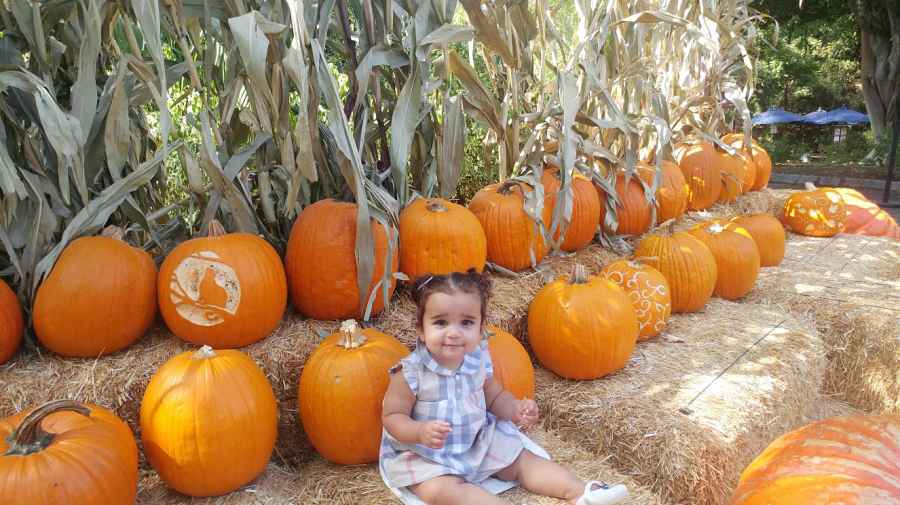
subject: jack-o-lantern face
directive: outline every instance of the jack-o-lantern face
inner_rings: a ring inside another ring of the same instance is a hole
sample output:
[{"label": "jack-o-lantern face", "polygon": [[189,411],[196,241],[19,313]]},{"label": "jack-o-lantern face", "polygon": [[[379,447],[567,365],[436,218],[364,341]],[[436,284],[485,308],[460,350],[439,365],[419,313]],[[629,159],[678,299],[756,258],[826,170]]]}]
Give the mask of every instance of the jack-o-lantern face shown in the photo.
[{"label": "jack-o-lantern face", "polygon": [[796,233],[810,236],[825,237],[833,236],[843,231],[847,218],[847,213],[843,199],[840,193],[831,188],[813,188],[811,190],[793,193],[786,201],[783,209],[782,220],[788,228]]}]

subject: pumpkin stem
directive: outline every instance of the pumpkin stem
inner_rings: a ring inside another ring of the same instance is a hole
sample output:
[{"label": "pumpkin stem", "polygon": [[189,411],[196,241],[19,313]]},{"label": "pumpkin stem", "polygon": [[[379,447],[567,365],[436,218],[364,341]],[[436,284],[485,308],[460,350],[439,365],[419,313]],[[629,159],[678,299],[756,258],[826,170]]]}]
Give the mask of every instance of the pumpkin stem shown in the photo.
[{"label": "pumpkin stem", "polygon": [[437,213],[442,212],[447,212],[448,210],[447,208],[440,199],[429,199],[426,207],[428,211]]},{"label": "pumpkin stem", "polygon": [[813,191],[817,189],[817,188],[814,183],[813,183],[810,181],[806,181],[804,184],[806,190],[809,191]]},{"label": "pumpkin stem", "polygon": [[587,283],[589,279],[589,275],[587,269],[584,265],[580,264],[576,264],[574,267],[573,272],[569,280],[569,284],[583,284]]},{"label": "pumpkin stem", "polygon": [[716,222],[711,224],[711,225],[707,227],[707,231],[710,233],[716,234],[721,233],[725,230],[725,228],[721,223],[717,222]]},{"label": "pumpkin stem", "polygon": [[500,184],[496,192],[503,195],[508,195],[512,193],[512,188],[519,187],[521,183],[518,181],[510,179]]},{"label": "pumpkin stem", "polygon": [[360,347],[366,342],[366,338],[363,334],[359,326],[355,320],[350,319],[342,322],[341,324],[340,331],[343,337],[344,337],[338,345],[347,349],[352,349]]},{"label": "pumpkin stem", "polygon": [[213,348],[208,345],[203,345],[197,352],[192,355],[192,359],[200,360],[201,359],[209,359],[217,356]]},{"label": "pumpkin stem", "polygon": [[208,228],[208,237],[216,237],[221,236],[227,234],[222,224],[216,219],[212,219],[209,223]]},{"label": "pumpkin stem", "polygon": [[114,225],[109,225],[104,228],[101,233],[101,236],[116,239],[120,241],[124,241],[124,231],[121,227]]},{"label": "pumpkin stem", "polygon": [[55,435],[42,429],[41,424],[46,417],[53,413],[61,411],[73,411],[88,417],[92,413],[87,407],[73,400],[54,400],[46,403],[36,408],[24,418],[20,425],[14,430],[7,440],[9,447],[3,456],[20,455],[27,455],[38,452],[49,446]]}]

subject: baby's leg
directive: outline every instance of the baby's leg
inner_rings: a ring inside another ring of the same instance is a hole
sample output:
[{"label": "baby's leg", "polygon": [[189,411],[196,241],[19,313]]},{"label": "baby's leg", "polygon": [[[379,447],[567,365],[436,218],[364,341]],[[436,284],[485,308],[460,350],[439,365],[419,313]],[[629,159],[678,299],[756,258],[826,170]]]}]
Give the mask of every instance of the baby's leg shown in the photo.
[{"label": "baby's leg", "polygon": [[466,482],[461,477],[445,475],[434,478],[410,487],[411,491],[423,501],[429,505],[455,505],[459,504],[466,505],[476,504],[483,505],[509,505],[507,501],[502,500],[480,487]]},{"label": "baby's leg", "polygon": [[522,487],[533,493],[567,500],[573,503],[581,496],[584,489],[585,483],[564,467],[552,461],[536,455],[526,449],[520,455],[513,464],[497,473],[495,477],[505,480],[518,480]]}]

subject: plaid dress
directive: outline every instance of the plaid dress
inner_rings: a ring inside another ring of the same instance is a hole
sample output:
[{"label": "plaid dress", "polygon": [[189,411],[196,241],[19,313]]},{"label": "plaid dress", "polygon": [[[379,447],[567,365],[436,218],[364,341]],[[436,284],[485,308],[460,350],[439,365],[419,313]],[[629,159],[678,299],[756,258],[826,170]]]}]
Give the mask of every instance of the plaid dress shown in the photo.
[{"label": "plaid dress", "polygon": [[393,488],[401,488],[417,484],[442,475],[457,475],[472,483],[478,483],[512,464],[523,450],[523,443],[518,429],[512,422],[498,419],[486,409],[484,387],[486,379],[493,376],[492,363],[485,339],[477,349],[467,354],[458,370],[452,371],[437,364],[424,345],[417,345],[416,350],[391,369],[391,374],[401,370],[408,385],[417,398],[410,417],[417,421],[442,420],[451,424],[452,430],[441,449],[432,449],[420,444],[402,444],[384,429],[381,443],[379,468],[386,483]]}]

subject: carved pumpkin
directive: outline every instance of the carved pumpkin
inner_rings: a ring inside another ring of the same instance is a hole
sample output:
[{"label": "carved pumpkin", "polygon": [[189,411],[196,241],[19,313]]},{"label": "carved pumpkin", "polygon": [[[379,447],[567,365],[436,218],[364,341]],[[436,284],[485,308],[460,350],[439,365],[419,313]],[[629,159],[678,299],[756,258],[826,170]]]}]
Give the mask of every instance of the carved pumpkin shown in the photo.
[{"label": "carved pumpkin", "polygon": [[134,437],[127,424],[103,407],[66,400],[48,402],[32,410],[0,420],[0,503],[7,505],[119,505],[135,503],[138,477],[138,452]]},{"label": "carved pumpkin", "polygon": [[870,236],[882,236],[900,239],[900,229],[893,217],[858,191],[850,188],[832,188],[842,196],[848,213],[844,233],[860,234]]},{"label": "carved pumpkin", "polygon": [[571,277],[559,279],[544,286],[533,299],[528,312],[528,337],[530,345],[541,364],[561,377],[572,379],[596,379],[618,370],[626,364],[634,349],[638,333],[638,324],[633,305],[624,291],[612,282],[596,276],[589,277],[583,265],[577,265]]},{"label": "carved pumpkin", "polygon": [[438,198],[426,199],[418,198],[408,205],[400,214],[400,270],[412,280],[426,274],[446,274],[456,271],[464,272],[473,267],[480,272],[484,269],[487,253],[487,244],[485,234],[479,221],[466,207]]},{"label": "carved pumpkin", "polygon": [[695,312],[703,308],[711,296],[716,285],[717,271],[715,258],[707,246],[701,241],[687,232],[652,234],[643,237],[634,252],[635,259],[651,266],[664,275],[671,289],[672,312]]},{"label": "carved pumpkin", "polygon": [[[576,251],[588,245],[594,239],[601,217],[601,202],[590,180],[581,174],[575,174],[571,183],[573,198],[573,204],[571,221],[567,230],[566,237],[560,247],[564,251],[571,252]],[[545,208],[545,226],[550,227],[552,223],[552,214],[556,204],[557,195],[561,187],[557,170],[548,170],[543,171],[542,180],[546,197],[544,204]],[[558,239],[560,233],[558,229],[553,238]]]},{"label": "carved pumpkin", "polygon": [[314,447],[326,459],[337,464],[361,464],[377,461],[382,433],[382,402],[390,380],[388,370],[409,354],[408,348],[395,338],[372,328],[361,329],[353,319],[342,322],[340,330],[324,339],[307,360],[299,381],[299,416],[306,434]]},{"label": "carved pumpkin", "polygon": [[756,141],[751,139],[751,146],[749,149],[744,146],[744,135],[741,133],[733,133],[723,136],[722,141],[727,144],[738,149],[749,156],[753,163],[756,170],[755,171],[753,184],[750,190],[757,191],[766,187],[770,179],[772,171],[772,162],[766,150],[761,147]]},{"label": "carved pumpkin", "polygon": [[[293,224],[285,256],[285,263],[292,302],[301,313],[312,318],[324,320],[362,318],[358,285],[356,257],[357,204],[324,199],[306,207]],[[372,292],[383,277],[388,256],[388,236],[383,225],[374,219],[370,220],[374,244],[374,267],[366,298],[370,299]],[[383,286],[379,285],[372,307],[371,315],[379,313],[384,306]],[[399,264],[397,253],[391,255],[391,273],[396,272]],[[388,299],[392,295],[397,282],[392,275],[388,291]]]},{"label": "carved pumpkin", "polygon": [[66,356],[94,358],[126,348],[143,335],[154,321],[156,313],[156,266],[149,254],[124,242],[121,229],[111,226],[106,228],[101,236],[84,237],[74,240],[65,248],[50,272],[37,291],[33,311],[34,330],[41,343],[53,352]]},{"label": "carved pumpkin", "polygon": [[731,230],[740,227],[745,229],[755,241],[760,255],[760,265],[764,267],[779,265],[784,259],[786,235],[782,224],[771,214],[763,213],[753,215],[734,217],[726,227]]},{"label": "carved pumpkin", "polygon": [[15,293],[1,278],[0,281],[0,365],[9,360],[16,352],[21,342],[23,334],[23,317],[21,305]]},{"label": "carved pumpkin", "polygon": [[640,235],[646,232],[651,226],[651,208],[646,198],[645,192],[637,174],[630,177],[626,185],[624,172],[619,172],[616,176],[615,188],[619,201],[616,207],[616,217],[619,225],[614,229],[606,223],[607,207],[612,201],[603,189],[597,187],[597,192],[600,198],[601,205],[600,210],[600,222],[607,233],[622,235]]},{"label": "carved pumpkin", "polygon": [[546,246],[537,225],[524,211],[525,192],[532,190],[527,184],[510,180],[502,183],[492,184],[481,189],[474,196],[468,206],[481,223],[487,238],[487,259],[493,263],[513,271],[520,271],[532,266],[532,258],[535,264],[542,260],[546,251]]},{"label": "carved pumpkin", "polygon": [[535,385],[534,370],[530,357],[522,344],[513,335],[494,326],[487,326],[488,346],[493,366],[494,378],[517,399],[534,398]]},{"label": "carved pumpkin", "polygon": [[279,255],[270,244],[258,236],[245,233],[226,233],[218,220],[210,222],[208,236],[185,241],[170,252],[160,267],[158,290],[160,311],[169,329],[177,336],[193,344],[214,346],[218,348],[233,348],[246,346],[264,338],[276,328],[282,318],[287,302],[287,288],[284,270]]},{"label": "carved pumpkin", "polygon": [[847,218],[847,211],[842,197],[840,193],[831,188],[816,188],[808,183],[808,190],[795,192],[790,195],[784,205],[781,218],[787,228],[799,234],[820,237],[828,237],[833,236],[843,231]]},{"label": "carved pumpkin", "polygon": [[665,278],[659,271],[648,265],[633,260],[619,260],[604,266],[599,275],[613,282],[624,290],[633,304],[639,327],[638,341],[647,340],[659,334],[664,328],[671,313],[671,295],[668,283]]},{"label": "carved pumpkin", "polygon": [[788,433],[775,440],[744,470],[730,505],[802,505],[873,504],[883,505],[900,503],[900,415],[858,415],[827,419],[810,424]]},{"label": "carved pumpkin", "polygon": [[673,153],[685,178],[689,188],[688,195],[688,210],[700,210],[708,208],[717,201],[722,190],[722,172],[719,166],[721,159],[713,144],[706,142],[698,143],[683,143],[676,146]]},{"label": "carved pumpkin", "polygon": [[720,223],[700,223],[689,232],[702,241],[710,250],[715,258],[717,275],[715,287],[713,293],[717,296],[730,300],[735,300],[743,297],[751,290],[758,276],[760,265],[760,255],[755,242],[747,230],[740,228],[729,230]]},{"label": "carved pumpkin", "polygon": [[168,360],[153,375],[144,394],[140,409],[140,426],[144,450],[149,462],[168,486],[181,493],[196,497],[217,496],[231,492],[250,482],[265,470],[274,447],[277,433],[277,405],[272,389],[264,374],[251,358],[236,350],[213,351],[209,346],[203,346],[199,351],[182,353]]},{"label": "carved pumpkin", "polygon": [[[684,176],[676,163],[664,159],[661,164],[661,180],[656,195],[656,202],[657,208],[656,221],[660,223],[681,217],[687,209],[689,188]],[[655,172],[655,164],[641,163],[639,167],[639,173],[649,187],[652,183]]]}]

